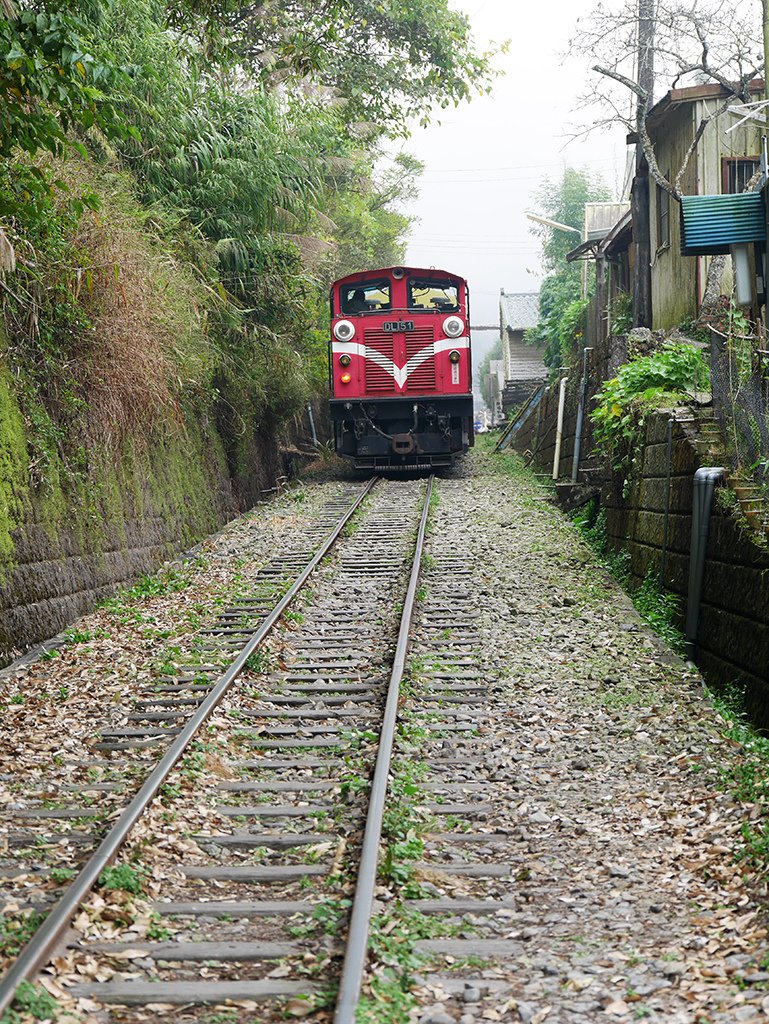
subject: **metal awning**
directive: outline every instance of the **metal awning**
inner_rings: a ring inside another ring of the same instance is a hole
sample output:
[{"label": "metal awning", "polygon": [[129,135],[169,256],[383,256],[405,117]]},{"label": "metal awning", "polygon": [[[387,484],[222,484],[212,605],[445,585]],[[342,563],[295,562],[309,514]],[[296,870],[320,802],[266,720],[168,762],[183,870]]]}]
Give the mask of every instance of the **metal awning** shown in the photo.
[{"label": "metal awning", "polygon": [[681,251],[683,255],[713,255],[730,253],[730,246],[766,240],[766,213],[761,192],[745,192],[737,194],[682,196],[680,205],[681,235]]}]

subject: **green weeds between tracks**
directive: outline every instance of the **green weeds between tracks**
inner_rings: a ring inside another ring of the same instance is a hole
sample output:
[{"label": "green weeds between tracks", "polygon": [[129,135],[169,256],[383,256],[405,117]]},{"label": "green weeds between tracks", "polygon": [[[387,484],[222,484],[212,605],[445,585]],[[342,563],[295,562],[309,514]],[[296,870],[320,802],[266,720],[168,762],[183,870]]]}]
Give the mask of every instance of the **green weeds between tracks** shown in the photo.
[{"label": "green weeds between tracks", "polygon": [[142,891],[144,882],[144,872],[141,868],[133,867],[127,864],[119,864],[105,868],[99,878],[99,885],[106,890],[119,890],[130,894],[137,895]]},{"label": "green weeds between tracks", "polygon": [[[369,944],[371,959],[375,966],[357,1010],[357,1024],[408,1024],[417,1003],[412,991],[415,973],[426,965],[429,957],[414,950],[417,941],[454,934],[458,926],[449,924],[439,916],[425,915],[409,906],[407,901],[424,897],[418,865],[424,854],[424,835],[432,820],[421,807],[427,798],[422,786],[428,770],[424,762],[411,758],[422,744],[425,733],[414,714],[406,712],[399,721],[397,735],[398,756],[393,761],[390,789],[382,827],[382,853],[378,878],[382,900],[371,922]],[[317,904],[311,921],[294,927],[291,932],[294,937],[303,938],[320,934],[336,937],[344,933],[351,904],[350,898],[333,895],[323,899]],[[369,787],[365,761],[348,751],[342,788],[349,800]],[[422,662],[415,658],[409,668],[407,688],[409,696],[419,685],[419,675],[425,670]],[[316,995],[312,1003],[316,1010],[326,1003]]]},{"label": "green weeds between tracks", "polygon": [[[409,906],[406,901],[425,897],[417,863],[423,858],[425,847],[424,836],[432,821],[422,808],[427,799],[423,786],[428,766],[416,757],[427,735],[416,713],[402,710],[397,730],[397,757],[393,762],[389,797],[383,820],[379,883],[391,893],[371,923],[370,944],[372,962],[376,965],[357,1012],[357,1024],[405,1024],[412,1019],[417,1000],[412,992],[415,973],[424,967],[429,957],[415,951],[417,941],[453,934],[457,929],[438,916],[425,915]],[[417,688],[425,665],[415,657],[410,666],[403,692],[410,697]]]},{"label": "green weeds between tracks", "polygon": [[16,956],[29,939],[34,935],[45,919],[46,915],[36,911],[19,911],[6,913],[0,919],[0,956],[7,957]]},{"label": "green weeds between tracks", "polygon": [[12,1006],[0,1018],[0,1024],[23,1024],[31,1018],[41,1021],[55,1019],[57,1014],[57,1002],[43,987],[36,987],[24,980],[19,986]]},{"label": "green weeds between tracks", "polygon": [[357,1024],[405,1024],[413,1019],[412,1011],[417,1004],[411,990],[414,983],[414,974],[426,964],[427,957],[414,949],[416,941],[449,934],[456,930],[436,917],[431,917],[405,906],[397,899],[372,921],[369,944],[372,959],[379,965],[366,992],[358,1005],[356,1017]]}]

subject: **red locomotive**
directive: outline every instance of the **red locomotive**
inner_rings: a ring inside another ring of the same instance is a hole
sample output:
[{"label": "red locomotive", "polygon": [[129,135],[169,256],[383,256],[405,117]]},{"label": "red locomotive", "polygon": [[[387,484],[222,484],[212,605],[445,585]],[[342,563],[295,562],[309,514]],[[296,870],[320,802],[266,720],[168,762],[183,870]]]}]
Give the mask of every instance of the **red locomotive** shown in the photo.
[{"label": "red locomotive", "polygon": [[473,412],[468,290],[466,280],[441,270],[397,267],[353,274],[336,281],[331,288],[330,407],[337,453],[354,460],[356,469],[417,469],[448,465],[473,443]]}]

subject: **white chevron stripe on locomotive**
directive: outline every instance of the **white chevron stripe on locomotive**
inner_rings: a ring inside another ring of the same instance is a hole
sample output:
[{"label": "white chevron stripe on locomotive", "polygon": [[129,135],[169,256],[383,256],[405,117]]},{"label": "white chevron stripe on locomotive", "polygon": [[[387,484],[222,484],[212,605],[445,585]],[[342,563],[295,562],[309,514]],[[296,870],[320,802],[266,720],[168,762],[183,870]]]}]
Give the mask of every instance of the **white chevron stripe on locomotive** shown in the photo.
[{"label": "white chevron stripe on locomotive", "polygon": [[393,361],[375,349],[357,342],[343,342],[333,341],[332,350],[335,355],[348,354],[370,359],[383,370],[391,376],[398,387],[402,389],[411,373],[434,354],[454,349],[467,349],[469,345],[469,337],[465,336],[455,339],[443,339],[436,342],[432,342],[410,358],[403,367],[396,366]]}]

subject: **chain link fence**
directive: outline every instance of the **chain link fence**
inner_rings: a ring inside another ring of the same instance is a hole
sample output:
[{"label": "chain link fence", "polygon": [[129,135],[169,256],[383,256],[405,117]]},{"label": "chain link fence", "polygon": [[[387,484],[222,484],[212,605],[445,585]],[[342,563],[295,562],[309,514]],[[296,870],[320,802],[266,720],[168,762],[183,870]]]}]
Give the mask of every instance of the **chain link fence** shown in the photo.
[{"label": "chain link fence", "polygon": [[731,469],[738,475],[753,480],[756,486],[756,504],[763,503],[765,520],[769,509],[769,351],[757,348],[755,338],[739,335],[727,336],[711,327],[711,379],[714,411],[727,443],[727,456]]}]

